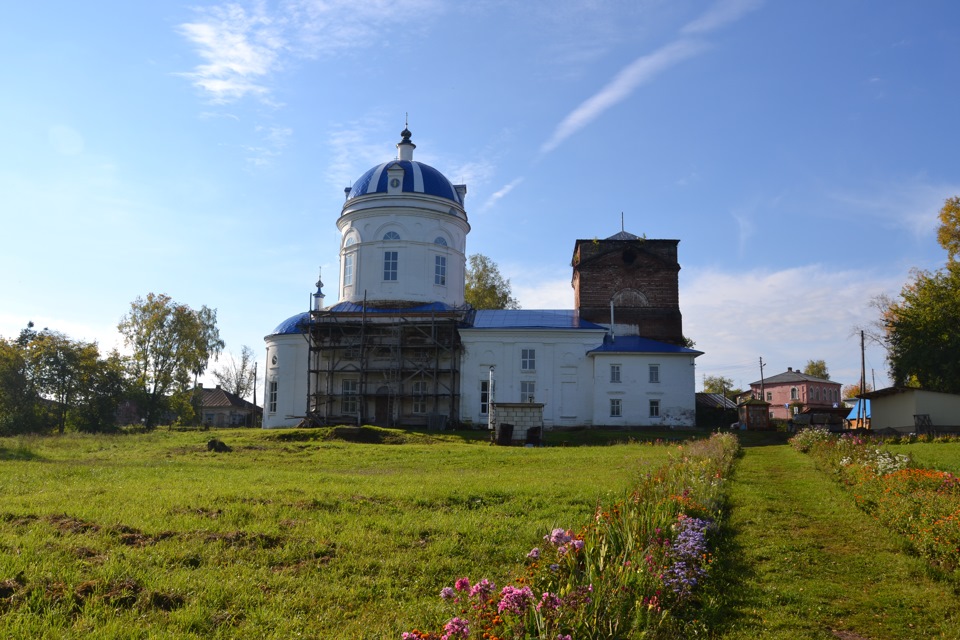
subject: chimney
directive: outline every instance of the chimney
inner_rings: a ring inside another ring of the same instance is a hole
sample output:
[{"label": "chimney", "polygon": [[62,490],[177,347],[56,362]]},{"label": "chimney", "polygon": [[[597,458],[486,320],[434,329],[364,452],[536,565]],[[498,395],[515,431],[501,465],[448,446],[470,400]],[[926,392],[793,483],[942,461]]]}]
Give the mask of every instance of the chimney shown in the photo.
[{"label": "chimney", "polygon": [[788,367],[787,371],[790,372],[794,371],[793,370],[793,368],[788,366]]}]

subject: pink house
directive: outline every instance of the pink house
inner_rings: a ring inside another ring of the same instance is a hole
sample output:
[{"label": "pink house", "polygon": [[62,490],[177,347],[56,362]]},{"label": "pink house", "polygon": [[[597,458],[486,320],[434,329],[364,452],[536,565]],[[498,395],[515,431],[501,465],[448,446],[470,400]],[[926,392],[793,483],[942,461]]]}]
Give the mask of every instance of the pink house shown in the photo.
[{"label": "pink house", "polygon": [[770,417],[776,419],[788,419],[799,413],[835,410],[842,407],[840,383],[808,375],[789,367],[787,371],[759,381],[750,383],[752,397],[763,400],[770,403]]}]

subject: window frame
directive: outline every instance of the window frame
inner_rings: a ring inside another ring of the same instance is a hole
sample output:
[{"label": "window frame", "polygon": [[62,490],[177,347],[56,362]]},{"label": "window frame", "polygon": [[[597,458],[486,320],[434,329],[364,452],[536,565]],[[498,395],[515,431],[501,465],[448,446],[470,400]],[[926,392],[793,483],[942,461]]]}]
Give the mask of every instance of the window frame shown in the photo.
[{"label": "window frame", "polygon": [[344,276],[343,281],[344,287],[351,286],[354,284],[354,253],[349,253],[344,256]]},{"label": "window frame", "polygon": [[383,281],[388,282],[396,282],[398,279],[399,252],[395,250],[384,250],[383,271]]},{"label": "window frame", "polygon": [[341,413],[345,415],[353,415],[359,413],[359,380],[354,378],[346,378],[341,380]]},{"label": "window frame", "polygon": [[536,392],[536,382],[532,380],[524,380],[520,382],[520,402],[535,402]]},{"label": "window frame", "polygon": [[648,380],[650,384],[659,384],[661,380],[660,375],[660,364],[648,364]]},{"label": "window frame", "polygon": [[489,415],[490,394],[489,393],[489,379],[480,379],[480,415],[485,416]]},{"label": "window frame", "polygon": [[268,413],[275,414],[277,411],[277,407],[279,384],[277,379],[271,379],[268,383]]},{"label": "window frame", "polygon": [[610,398],[610,417],[620,418],[624,417],[623,416],[622,398]]},{"label": "window frame", "polygon": [[436,255],[435,258],[435,278],[434,285],[446,286],[446,270],[447,272],[446,256]]},{"label": "window frame", "polygon": [[426,388],[426,383],[422,379],[413,381],[411,390],[413,398],[412,409],[412,413],[416,415],[422,415],[427,413]]},{"label": "window frame", "polygon": [[649,410],[649,418],[661,418],[661,405],[659,399],[650,399],[648,404]]},{"label": "window frame", "polygon": [[521,351],[520,366],[520,370],[530,372],[536,371],[536,348],[522,348]]}]

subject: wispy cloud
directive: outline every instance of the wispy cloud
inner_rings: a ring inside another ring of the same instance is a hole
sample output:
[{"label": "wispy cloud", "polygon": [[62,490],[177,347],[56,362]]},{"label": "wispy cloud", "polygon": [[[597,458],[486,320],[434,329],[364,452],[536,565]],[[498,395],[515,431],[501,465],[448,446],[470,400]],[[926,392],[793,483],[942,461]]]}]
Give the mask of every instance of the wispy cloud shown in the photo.
[{"label": "wispy cloud", "polygon": [[179,25],[179,32],[195,45],[198,53],[205,63],[197,66],[193,72],[181,74],[191,79],[194,85],[205,92],[213,103],[227,103],[250,95],[264,96],[270,92],[266,84],[267,76],[281,67],[280,55],[286,44],[283,21],[268,15],[261,4],[250,12],[235,3],[203,9],[195,22]]},{"label": "wispy cloud", "polygon": [[541,153],[549,153],[558,147],[562,142],[597,118],[603,113],[632,94],[636,88],[649,81],[661,72],[701,52],[706,47],[703,43],[691,40],[679,40],[667,45],[652,53],[639,58],[622,70],[605,86],[597,93],[582,103],[567,116],[557,127],[550,138],[541,147]]},{"label": "wispy cloud", "polygon": [[247,159],[249,164],[255,167],[262,167],[271,164],[274,158],[278,157],[294,131],[289,127],[266,127],[258,126],[255,130],[261,137],[261,145],[248,146],[244,147],[248,154]]},{"label": "wispy cloud", "polygon": [[702,35],[716,30],[740,19],[745,14],[757,9],[763,4],[763,0],[719,0],[709,10],[682,28],[681,33],[685,35]]},{"label": "wispy cloud", "polygon": [[370,0],[358,3],[351,0],[291,0],[272,10],[261,0],[250,5],[234,2],[199,9],[195,20],[178,26],[179,33],[192,43],[204,63],[183,74],[215,104],[224,104],[252,96],[270,104],[272,76],[285,68],[291,59],[308,59],[333,55],[344,50],[372,46],[383,39],[376,34],[397,24],[416,24],[440,6],[436,0]]},{"label": "wispy cloud", "polygon": [[[707,45],[704,41],[683,37],[662,47],[653,53],[642,56],[622,70],[597,93],[582,103],[563,119],[550,137],[541,147],[541,154],[550,153],[569,137],[592,122],[610,108],[627,98],[639,87],[673,66],[706,50]],[[705,13],[681,29],[682,36],[704,35],[733,22],[762,4],[762,0],[721,0]]]},{"label": "wispy cloud", "polygon": [[834,191],[830,196],[843,206],[844,214],[864,217],[893,230],[905,231],[917,239],[930,237],[934,234],[938,223],[936,218],[946,199],[960,192],[960,184],[932,184],[921,178],[904,181],[898,184],[878,185],[866,192],[855,192],[850,190]]},{"label": "wispy cloud", "polygon": [[516,187],[523,182],[524,178],[522,177],[518,177],[492,194],[481,207],[481,211],[486,211],[494,206],[503,198],[507,195]]}]

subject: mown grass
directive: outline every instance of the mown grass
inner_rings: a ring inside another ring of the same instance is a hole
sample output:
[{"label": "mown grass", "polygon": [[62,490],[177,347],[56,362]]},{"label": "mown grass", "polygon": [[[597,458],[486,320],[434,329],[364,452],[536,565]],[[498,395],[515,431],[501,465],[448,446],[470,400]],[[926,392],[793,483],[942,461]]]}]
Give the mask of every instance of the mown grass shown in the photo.
[{"label": "mown grass", "polygon": [[960,637],[960,604],[955,585],[939,576],[908,550],[904,540],[858,510],[851,495],[829,475],[816,469],[814,461],[784,445],[747,448],[736,470],[730,493],[730,509],[717,572],[718,588],[728,603],[725,613],[712,623],[718,637],[726,639],[767,638],[840,638],[846,640]]},{"label": "mown grass", "polygon": [[[0,636],[7,637],[197,638],[398,637],[401,630],[443,616],[435,594],[457,574],[485,575],[504,581],[537,539],[554,527],[573,527],[589,519],[599,498],[623,492],[641,472],[665,459],[669,448],[635,444],[594,447],[506,448],[488,446],[471,435],[402,434],[372,430],[337,432],[289,431],[155,432],[133,436],[70,436],[22,442],[0,441],[3,462],[0,468]],[[234,448],[231,453],[209,453],[205,441],[215,435]],[[338,437],[400,444],[358,444]]]},{"label": "mown grass", "polygon": [[929,443],[915,442],[917,443],[889,445],[885,447],[895,453],[909,454],[916,465],[925,468],[951,472],[955,474],[960,474],[960,443],[956,442],[944,443]]}]

